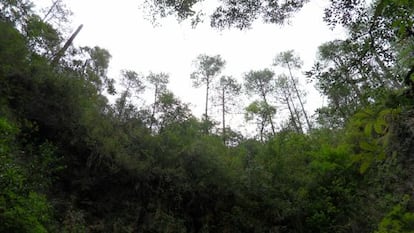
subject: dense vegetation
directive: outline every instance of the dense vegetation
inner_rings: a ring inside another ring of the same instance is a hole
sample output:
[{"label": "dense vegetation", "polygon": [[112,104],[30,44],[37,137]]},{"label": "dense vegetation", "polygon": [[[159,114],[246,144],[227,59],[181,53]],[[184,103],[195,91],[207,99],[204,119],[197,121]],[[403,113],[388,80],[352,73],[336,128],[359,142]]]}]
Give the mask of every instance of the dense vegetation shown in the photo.
[{"label": "dense vegetation", "polygon": [[[324,19],[331,25],[341,24],[348,30],[348,38],[320,45],[318,62],[305,74],[329,100],[328,106],[318,110],[315,120],[304,109],[305,99],[294,71],[301,68],[300,59],[290,50],[276,56],[274,63],[290,72],[276,75],[271,69],[246,72],[243,86],[231,77],[218,78],[225,61],[219,56],[200,55],[197,59],[197,68],[191,76],[195,86],[206,88],[206,111],[201,120],[193,116],[188,106],[167,89],[168,74],[150,74],[144,77],[133,71],[123,71],[121,89],[115,90],[114,81],[106,75],[110,54],[103,48],[64,46],[66,40],[58,26],[66,20],[66,12],[59,0],[43,18],[36,14],[28,1],[0,0],[0,232],[77,232],[377,232],[414,232],[414,179],[412,171],[414,165],[414,2],[406,0],[376,0],[368,7],[360,1],[332,1]],[[261,14],[269,22],[281,22],[308,1],[288,1],[293,6],[272,4],[268,1],[257,1],[257,7],[247,12],[244,5],[255,1],[245,1],[231,5],[232,1],[222,1],[227,5],[218,12],[224,14],[232,6],[237,17],[231,21],[217,21],[229,26],[247,26]],[[244,93],[249,94],[254,101],[245,105],[246,120],[257,122],[257,136],[248,139],[227,125],[225,120],[233,105],[232,100]],[[153,3],[186,18],[196,1],[181,1],[180,7],[173,1],[157,1]],[[151,106],[141,106],[134,98],[150,87],[154,98]],[[209,101],[214,98],[222,113],[220,126],[209,114]],[[288,118],[279,126],[275,125],[276,101],[286,109]],[[112,104],[107,101],[109,94],[118,99]]]}]

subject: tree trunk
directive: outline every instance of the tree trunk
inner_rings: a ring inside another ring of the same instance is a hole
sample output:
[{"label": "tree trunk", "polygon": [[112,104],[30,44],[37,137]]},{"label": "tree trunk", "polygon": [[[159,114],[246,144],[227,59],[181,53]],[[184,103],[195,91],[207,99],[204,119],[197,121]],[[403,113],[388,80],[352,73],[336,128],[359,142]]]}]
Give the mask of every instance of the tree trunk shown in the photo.
[{"label": "tree trunk", "polygon": [[[270,119],[269,120],[269,122],[271,126],[273,137],[276,133],[276,131],[273,123],[273,119],[271,115],[269,114],[267,114],[266,118]],[[267,106],[271,106],[268,103],[266,95],[262,89],[261,93],[262,91],[262,96],[263,100],[266,105]]]},{"label": "tree trunk", "polygon": [[265,121],[263,121],[261,122],[260,137],[260,141],[263,142],[264,142],[263,137],[264,131]]},{"label": "tree trunk", "polygon": [[64,45],[62,49],[59,50],[54,57],[51,63],[53,66],[58,64],[59,60],[63,57],[66,51],[72,43],[75,38],[82,28],[84,26],[81,24],[68,40]]},{"label": "tree trunk", "polygon": [[225,116],[225,86],[224,88],[223,86],[221,99],[222,103],[222,132],[223,142],[225,146],[226,144],[226,133]]},{"label": "tree trunk", "polygon": [[56,6],[57,4],[60,0],[55,0],[57,1],[53,2],[52,6],[50,7],[48,11],[43,18],[42,21],[47,22],[46,19]]},{"label": "tree trunk", "polygon": [[293,124],[295,129],[298,132],[296,133],[301,133],[301,130],[297,124],[295,114],[294,115],[291,105],[290,107],[290,102],[288,98],[287,96],[285,100],[288,107],[288,109],[290,113],[292,121]]},{"label": "tree trunk", "polygon": [[151,116],[150,123],[150,132],[152,132],[152,128],[154,123],[155,123],[155,114],[158,102],[158,85],[155,85],[155,89],[154,100]]},{"label": "tree trunk", "polygon": [[[260,79],[259,80],[260,94],[262,96],[264,103],[265,101],[266,106],[271,106],[268,103],[266,93],[263,88],[264,84],[262,83]],[[269,120],[269,122],[271,126],[273,137],[276,133],[276,131],[273,123],[273,119],[271,115],[267,114],[266,118],[270,119]]]},{"label": "tree trunk", "polygon": [[208,106],[209,90],[209,84],[210,84],[208,80],[207,79],[206,86],[206,90],[205,107],[204,119],[205,127],[205,134],[208,134],[209,129],[208,128],[207,123],[209,119],[208,116]]},{"label": "tree trunk", "polygon": [[298,124],[299,132],[302,133],[303,133],[303,126],[301,120],[300,115],[297,109],[297,107],[296,107],[291,94],[288,92],[287,94],[290,101],[293,109],[294,115],[296,115],[296,119]]},{"label": "tree trunk", "polygon": [[311,125],[307,114],[304,108],[303,102],[298,90],[294,79],[292,74],[291,69],[289,62],[287,62],[287,64],[290,76],[292,83],[293,86],[297,96],[300,104],[301,106],[302,111],[305,117],[306,123],[307,121],[308,130],[311,130]]}]

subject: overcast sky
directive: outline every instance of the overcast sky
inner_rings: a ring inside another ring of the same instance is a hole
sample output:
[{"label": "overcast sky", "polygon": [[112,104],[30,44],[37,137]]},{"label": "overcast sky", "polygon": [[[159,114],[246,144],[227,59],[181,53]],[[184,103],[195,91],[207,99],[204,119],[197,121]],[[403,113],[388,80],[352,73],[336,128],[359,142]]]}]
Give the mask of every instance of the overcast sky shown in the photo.
[{"label": "overcast sky", "polygon": [[[160,21],[161,26],[155,27],[144,18],[144,13],[140,7],[142,0],[70,0],[65,3],[73,11],[72,21],[73,29],[83,23],[83,28],[75,41],[75,45],[100,46],[110,51],[112,57],[109,75],[114,78],[119,78],[121,69],[128,69],[143,73],[154,72],[165,72],[170,74],[170,83],[169,87],[183,102],[190,103],[196,116],[201,116],[204,103],[203,99],[204,93],[203,89],[196,89],[191,86],[190,74],[193,70],[192,61],[200,54],[204,53],[210,55],[220,54],[227,62],[226,67],[223,74],[231,75],[242,81],[242,74],[251,70],[270,68],[274,57],[277,53],[291,49],[295,50],[300,56],[304,62],[304,71],[312,66],[316,56],[318,46],[324,42],[345,36],[341,30],[330,30],[322,20],[323,10],[328,1],[324,0],[313,0],[291,19],[290,25],[281,26],[275,25],[266,25],[259,22],[255,23],[252,29],[241,31],[237,29],[220,31],[210,28],[207,23],[199,25],[196,29],[192,29],[188,24],[179,24],[172,18]],[[307,108],[313,113],[314,109],[322,105],[322,99],[312,86],[302,80],[302,84],[307,87],[309,93],[307,99]],[[53,0],[37,0],[38,5],[50,5]]]}]

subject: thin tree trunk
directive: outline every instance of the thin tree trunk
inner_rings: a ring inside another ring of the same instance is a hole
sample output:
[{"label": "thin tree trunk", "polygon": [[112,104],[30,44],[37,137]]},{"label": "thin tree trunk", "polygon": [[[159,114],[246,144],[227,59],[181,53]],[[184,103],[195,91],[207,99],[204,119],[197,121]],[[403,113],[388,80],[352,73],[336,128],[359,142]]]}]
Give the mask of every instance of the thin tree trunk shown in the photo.
[{"label": "thin tree trunk", "polygon": [[299,101],[303,113],[308,126],[308,130],[311,130],[311,125],[307,114],[304,108],[304,106],[298,90],[294,79],[292,74],[291,69],[289,62],[287,62],[287,64],[290,76],[292,83],[293,86]]},{"label": "thin tree trunk", "polygon": [[207,121],[208,118],[208,106],[209,90],[209,82],[207,82],[206,87],[206,92],[205,107],[205,117]]},{"label": "thin tree trunk", "polygon": [[303,126],[301,121],[299,111],[298,113],[297,107],[296,107],[291,94],[288,92],[287,94],[292,106],[294,114],[296,115],[297,122],[300,130],[300,133],[303,133]]},{"label": "thin tree trunk", "polygon": [[59,61],[64,55],[66,51],[72,43],[73,41],[80,31],[82,29],[83,25],[81,24],[68,40],[64,45],[56,54],[53,59],[51,63],[53,65],[57,65]]},{"label": "thin tree trunk", "polygon": [[223,86],[221,99],[222,101],[222,132],[223,142],[225,146],[226,144],[226,133],[225,116],[225,89]]},{"label": "thin tree trunk", "polygon": [[290,107],[290,102],[287,96],[285,100],[286,101],[288,108],[289,111],[292,119],[292,122],[295,128],[298,133],[301,133],[301,131],[298,125],[297,126],[296,118],[294,114],[291,105]]},{"label": "thin tree trunk", "polygon": [[[263,89],[264,84],[262,83],[260,79],[259,80],[259,84],[261,95],[263,99],[264,103],[265,101],[266,106],[271,106],[268,103],[265,91]],[[276,131],[273,123],[273,119],[271,115],[267,114],[267,116],[266,116],[269,120],[271,126],[273,137],[276,133]]]},{"label": "thin tree trunk", "polygon": [[50,7],[48,11],[43,18],[42,21],[47,22],[46,19],[52,11],[56,6],[57,4],[60,0],[55,0],[57,1],[53,2],[52,6]]},{"label": "thin tree trunk", "polygon": [[[274,127],[273,119],[271,115],[272,114],[267,114],[268,119],[271,126],[273,137],[276,133],[275,126]],[[270,106],[267,101],[265,97],[264,99],[266,106]]]},{"label": "thin tree trunk", "polygon": [[205,117],[204,121],[205,125],[205,134],[208,134],[208,125],[207,125],[209,117],[208,119],[208,106],[209,90],[209,81],[207,81],[206,84],[206,91],[205,108],[205,112],[204,117]]},{"label": "thin tree trunk", "polygon": [[129,96],[129,91],[130,87],[128,86],[123,94],[121,95],[120,100],[120,106],[121,104],[118,114],[118,118],[122,121],[124,117],[125,110],[127,98],[128,94]]},{"label": "thin tree trunk", "polygon": [[275,126],[274,125],[272,116],[269,116],[269,119],[271,126],[273,137],[276,133]]},{"label": "thin tree trunk", "polygon": [[264,130],[265,123],[264,122],[266,121],[262,121],[261,123],[260,136],[260,141],[263,142],[264,142],[263,138]]},{"label": "thin tree trunk", "polygon": [[[266,114],[268,115],[266,116],[268,119],[271,126],[273,136],[274,136],[276,132],[275,129],[273,122],[273,118],[272,117],[270,114]],[[264,103],[265,101],[266,106],[271,106],[268,103],[266,96],[266,95],[262,90],[262,96]]]},{"label": "thin tree trunk", "polygon": [[158,85],[155,85],[154,97],[154,101],[151,115],[150,128],[150,132],[152,132],[152,128],[154,123],[155,123],[155,115],[156,109],[158,102],[157,98],[158,96]]}]

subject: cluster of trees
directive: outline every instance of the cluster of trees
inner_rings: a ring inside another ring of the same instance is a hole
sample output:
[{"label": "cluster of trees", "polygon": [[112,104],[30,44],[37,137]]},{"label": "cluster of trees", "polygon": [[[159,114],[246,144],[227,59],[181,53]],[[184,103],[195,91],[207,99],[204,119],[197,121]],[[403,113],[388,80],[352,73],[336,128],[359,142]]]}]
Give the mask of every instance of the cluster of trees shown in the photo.
[{"label": "cluster of trees", "polygon": [[[247,72],[244,78],[244,89],[255,98],[246,109],[246,118],[257,122],[259,138],[242,138],[227,127],[226,117],[231,108],[231,101],[241,90],[241,85],[229,76],[218,77],[225,62],[220,56],[199,56],[196,60],[197,68],[191,76],[195,86],[206,86],[206,111],[201,120],[193,116],[188,106],[167,89],[168,75],[161,73],[142,76],[133,71],[122,71],[122,90],[117,90],[107,72],[110,54],[103,48],[68,46],[73,38],[62,33],[57,22],[63,23],[68,13],[61,1],[56,1],[42,18],[33,11],[31,1],[2,0],[0,7],[0,232],[211,232],[414,232],[413,170],[414,166],[414,58],[414,2],[401,0],[375,0],[369,7],[361,1],[332,0],[324,18],[330,25],[343,24],[348,31],[348,38],[321,44],[318,61],[306,75],[329,100],[327,106],[318,110],[316,120],[311,119],[304,109],[304,95],[293,72],[302,64],[292,51],[284,52],[275,57],[274,65],[285,68],[287,74],[277,75],[269,69]],[[280,23],[308,1],[230,1],[224,1],[213,16],[217,25],[245,27],[261,15],[267,22]],[[164,15],[172,13],[184,19],[197,14],[191,8],[199,1],[154,1],[154,11]],[[221,130],[212,130],[214,123],[208,114],[211,89],[223,114]],[[275,102],[285,107],[289,119],[283,127],[275,127]],[[151,88],[154,97],[151,106],[136,106],[137,100],[145,88]],[[117,96],[114,105],[108,102],[107,95]]]},{"label": "cluster of trees", "polygon": [[[253,101],[243,108],[246,122],[253,121],[257,124],[258,132],[255,138],[263,142],[275,135],[279,128],[286,130],[292,130],[298,133],[302,133],[312,130],[311,120],[306,111],[304,106],[305,92],[300,86],[299,80],[294,71],[300,70],[302,63],[299,57],[295,55],[293,50],[278,53],[274,60],[274,66],[285,68],[288,74],[281,73],[276,78],[276,73],[270,69],[256,70],[252,70],[243,74],[243,83],[239,83],[237,79],[231,76],[223,75],[219,77],[226,63],[220,55],[212,56],[204,55],[199,55],[195,61],[196,69],[190,77],[193,81],[193,86],[197,88],[204,84],[205,88],[205,110],[201,120],[205,123],[205,134],[211,133],[214,126],[218,124],[214,117],[210,115],[210,102],[212,101],[220,113],[221,129],[216,129],[215,132],[221,134],[224,144],[229,145],[239,142],[242,135],[229,127],[226,121],[227,115],[240,112],[240,108],[242,108],[242,94],[248,95],[248,99],[253,99]],[[284,122],[284,110],[288,110],[288,121]],[[277,111],[279,114],[278,120],[276,115]]]}]

